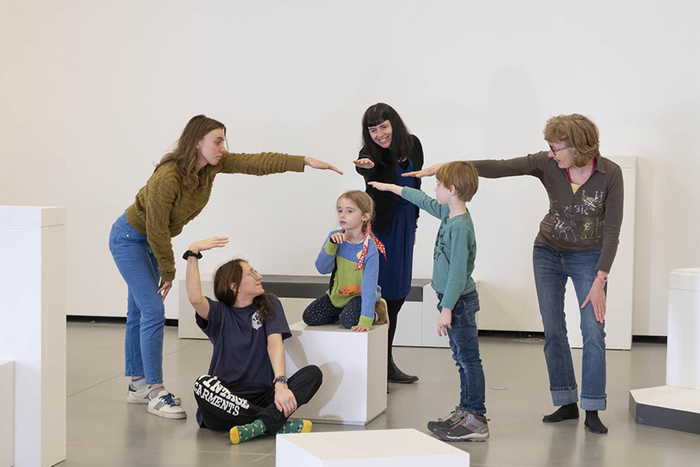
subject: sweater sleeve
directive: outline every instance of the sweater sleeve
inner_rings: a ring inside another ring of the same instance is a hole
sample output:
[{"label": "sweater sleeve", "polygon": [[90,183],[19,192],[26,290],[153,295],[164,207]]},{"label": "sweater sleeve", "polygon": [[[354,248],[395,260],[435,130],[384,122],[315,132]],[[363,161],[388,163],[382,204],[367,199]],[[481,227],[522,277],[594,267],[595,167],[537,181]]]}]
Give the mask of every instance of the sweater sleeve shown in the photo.
[{"label": "sweater sleeve", "polygon": [[365,158],[371,159],[375,166],[370,169],[365,169],[355,166],[356,172],[362,176],[366,180],[364,182],[375,181],[375,175],[377,170],[379,166],[378,161],[374,160],[371,155],[363,153],[359,153],[357,160]]},{"label": "sweater sleeve", "polygon": [[466,285],[469,279],[468,274],[468,264],[469,250],[468,233],[466,229],[462,228],[458,228],[451,231],[450,242],[450,252],[448,276],[443,297],[440,305],[445,308],[453,309]]},{"label": "sweater sleeve", "polygon": [[379,253],[373,241],[370,242],[363,266],[363,275],[361,295],[362,304],[361,313],[358,324],[371,328],[374,320],[374,315],[375,305],[378,299],[377,294],[379,267]]},{"label": "sweater sleeve", "polygon": [[175,174],[171,172],[162,171],[161,176],[152,177],[147,184],[148,192],[146,214],[146,226],[147,240],[158,262],[159,271],[163,281],[170,282],[174,280],[176,271],[169,227],[171,211],[179,192],[179,182]]},{"label": "sweater sleeve", "polygon": [[338,248],[338,244],[332,243],[330,239],[331,235],[343,231],[339,230],[331,231],[326,239],[322,248],[317,257],[315,264],[317,271],[321,274],[328,274],[332,272],[335,266],[335,259]]},{"label": "sweater sleeve", "polygon": [[547,152],[540,152],[522,157],[504,160],[483,160],[471,161],[474,166],[477,170],[480,177],[489,178],[498,178],[523,175],[532,175],[541,178],[544,171],[543,169],[548,159]]},{"label": "sweater sleeve", "polygon": [[402,197],[437,218],[442,219],[446,208],[449,212],[449,207],[440,205],[437,200],[430,197],[423,192],[409,187],[404,187],[401,192]]},{"label": "sweater sleeve", "polygon": [[233,153],[225,153],[220,161],[221,173],[239,173],[253,175],[264,175],[291,171],[300,172],[304,172],[304,156],[296,156],[279,153],[259,153],[255,154]]},{"label": "sweater sleeve", "polygon": [[596,266],[596,270],[609,273],[616,254],[619,242],[619,238],[623,216],[624,200],[624,190],[622,172],[621,167],[617,167],[609,175],[610,181],[608,192],[605,204],[603,243],[600,258]]}]

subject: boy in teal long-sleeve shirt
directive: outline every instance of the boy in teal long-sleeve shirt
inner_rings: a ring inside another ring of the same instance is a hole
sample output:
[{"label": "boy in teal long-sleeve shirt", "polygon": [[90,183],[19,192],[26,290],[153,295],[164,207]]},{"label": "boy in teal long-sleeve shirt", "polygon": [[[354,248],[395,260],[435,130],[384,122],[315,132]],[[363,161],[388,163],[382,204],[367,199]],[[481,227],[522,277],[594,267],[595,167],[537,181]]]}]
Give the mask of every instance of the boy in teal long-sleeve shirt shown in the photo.
[{"label": "boy in teal long-sleeve shirt", "polygon": [[478,173],[470,162],[458,161],[443,165],[435,176],[438,182],[435,192],[437,199],[432,199],[420,190],[376,182],[369,182],[373,187],[381,191],[390,191],[400,196],[441,220],[434,248],[433,275],[431,285],[436,292],[439,300],[438,308],[441,312],[438,324],[438,335],[447,335],[460,376],[460,402],[450,416],[428,423],[428,428],[440,438],[447,441],[484,441],[489,438],[488,424],[485,415],[485,380],[478,347],[478,333],[474,316],[479,309],[479,300],[472,274],[476,253],[476,241],[471,216],[466,206],[478,189]]}]

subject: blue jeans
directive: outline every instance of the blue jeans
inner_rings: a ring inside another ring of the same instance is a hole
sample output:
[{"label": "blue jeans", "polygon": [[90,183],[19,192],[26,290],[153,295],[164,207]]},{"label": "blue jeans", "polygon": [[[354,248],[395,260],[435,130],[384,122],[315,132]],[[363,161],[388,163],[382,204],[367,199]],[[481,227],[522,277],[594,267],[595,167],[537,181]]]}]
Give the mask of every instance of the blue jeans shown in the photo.
[{"label": "blue jeans", "polygon": [[162,370],[162,353],[165,316],[165,310],[161,297],[157,292],[159,288],[160,276],[156,259],[145,235],[138,233],[128,224],[125,212],[112,226],[109,239],[109,248],[115,262],[128,287],[128,296],[125,347],[125,376],[140,377],[145,376],[147,385],[163,383]]},{"label": "blue jeans", "polygon": [[[476,415],[482,415],[486,414],[485,399],[485,379],[479,352],[478,339],[478,332],[475,319],[476,313],[480,308],[478,293],[474,290],[473,292],[460,296],[452,311],[451,329],[447,329],[453,359],[458,367],[460,379],[460,408]],[[438,310],[442,311],[440,303],[444,295],[437,293],[438,299]]]},{"label": "blue jeans", "polygon": [[[555,407],[578,402],[578,391],[567,334],[564,307],[564,300],[567,278],[571,277],[580,306],[584,302],[596,277],[596,265],[600,257],[600,251],[574,252],[561,252],[543,244],[535,243],[533,253],[534,276],[545,335],[544,353],[548,369],[552,399]],[[588,303],[580,312],[580,325],[583,338],[581,405],[582,410],[606,410],[606,365],[604,324],[596,321],[592,304]]]}]

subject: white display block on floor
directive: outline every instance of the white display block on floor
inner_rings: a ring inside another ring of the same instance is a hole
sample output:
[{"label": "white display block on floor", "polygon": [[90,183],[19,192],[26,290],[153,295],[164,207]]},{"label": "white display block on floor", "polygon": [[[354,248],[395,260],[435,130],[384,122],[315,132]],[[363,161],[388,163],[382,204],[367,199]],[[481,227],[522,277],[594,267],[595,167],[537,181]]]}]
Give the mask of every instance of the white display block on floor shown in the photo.
[{"label": "white display block on floor", "polygon": [[337,324],[320,326],[307,326],[302,322],[291,324],[292,337],[285,341],[286,364],[287,374],[291,375],[299,369],[310,364],[318,366],[323,373],[323,383],[317,393],[307,405],[301,406],[293,416],[319,422],[364,425],[385,411],[387,406],[387,359],[388,325],[376,325],[368,332],[353,332]]},{"label": "white display block on floor", "polygon": [[276,442],[276,467],[400,467],[453,466],[468,467],[470,463],[469,453],[413,429],[398,429],[396,430],[373,430],[346,432],[337,432],[277,435]]},{"label": "white display block on floor", "polygon": [[629,410],[637,423],[700,434],[700,268],[673,269],[669,276],[669,291],[666,386],[630,390]]},{"label": "white display block on floor", "polygon": [[[612,268],[607,288],[607,313],[605,318],[606,348],[610,350],[631,350],[632,336],[634,260],[635,223],[636,175],[636,157],[628,156],[610,157],[610,159],[621,167],[624,181],[624,195],[623,218],[619,240],[619,245]],[[565,309],[569,343],[572,348],[581,348],[583,344],[580,328],[580,309],[575,291],[571,280],[569,280],[566,287]]]},{"label": "white display block on floor", "polygon": [[0,328],[0,359],[14,360],[15,364],[14,449],[14,467],[52,466],[66,459],[66,231],[65,227],[66,209],[61,207],[0,206],[0,243],[3,247],[3,260],[0,264],[0,314],[2,321]]},{"label": "white display block on floor", "polygon": [[666,385],[692,389],[700,391],[700,267],[690,269],[676,269],[671,271],[669,278],[668,322],[666,380]]},{"label": "white display block on floor", "polygon": [[13,465],[14,453],[14,362],[8,361],[0,360],[0,467],[10,467]]}]

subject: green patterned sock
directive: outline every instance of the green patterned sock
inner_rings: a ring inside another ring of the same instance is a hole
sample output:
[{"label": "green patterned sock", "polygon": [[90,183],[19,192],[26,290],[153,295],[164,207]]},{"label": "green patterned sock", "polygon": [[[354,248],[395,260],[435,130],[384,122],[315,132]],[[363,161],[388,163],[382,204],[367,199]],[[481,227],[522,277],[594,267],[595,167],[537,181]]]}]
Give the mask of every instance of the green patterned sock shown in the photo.
[{"label": "green patterned sock", "polygon": [[266,428],[264,424],[261,420],[256,420],[250,424],[239,426],[234,426],[230,431],[230,439],[233,444],[237,444],[248,441],[265,433]]},{"label": "green patterned sock", "polygon": [[282,434],[291,433],[309,433],[312,428],[312,422],[308,420],[300,419],[295,419],[291,420],[288,420],[283,426],[278,433],[284,433]]}]

